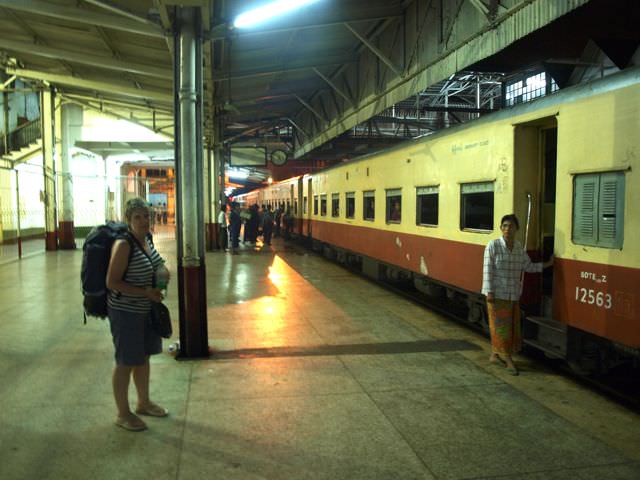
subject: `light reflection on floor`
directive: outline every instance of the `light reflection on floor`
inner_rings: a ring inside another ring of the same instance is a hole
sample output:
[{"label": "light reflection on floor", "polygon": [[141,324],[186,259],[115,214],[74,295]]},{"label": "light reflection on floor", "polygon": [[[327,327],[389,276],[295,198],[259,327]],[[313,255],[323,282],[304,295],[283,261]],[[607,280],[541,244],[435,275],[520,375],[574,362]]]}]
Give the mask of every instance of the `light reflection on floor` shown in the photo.
[{"label": "light reflection on floor", "polygon": [[[235,303],[231,303],[218,307],[210,308],[208,313],[209,323],[209,335],[212,348],[224,350],[257,347],[273,347],[307,345],[318,345],[324,342],[312,325],[304,316],[304,303],[313,304],[319,301],[333,315],[342,313],[341,309],[326,297],[276,254],[263,278],[253,278],[254,284],[252,288],[272,290],[273,294],[260,296]],[[239,270],[235,275],[242,275]],[[267,289],[264,281],[269,284]]]}]

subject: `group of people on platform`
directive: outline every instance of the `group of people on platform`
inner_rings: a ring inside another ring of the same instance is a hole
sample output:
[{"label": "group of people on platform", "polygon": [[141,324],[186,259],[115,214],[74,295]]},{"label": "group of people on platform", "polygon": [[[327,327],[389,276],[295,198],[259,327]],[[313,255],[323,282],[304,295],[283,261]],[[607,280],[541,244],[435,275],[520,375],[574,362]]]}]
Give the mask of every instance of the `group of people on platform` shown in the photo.
[{"label": "group of people on platform", "polygon": [[239,203],[233,202],[229,205],[223,205],[218,217],[220,247],[237,255],[240,242],[241,231],[243,230],[243,244],[250,245],[255,245],[259,236],[262,236],[263,244],[270,246],[273,235],[277,237],[283,235],[285,239],[290,238],[294,223],[294,219],[290,206],[281,203],[274,209],[269,205],[263,205],[259,207],[256,203],[242,210]]},{"label": "group of people on platform", "polygon": [[[160,269],[164,269],[168,281],[169,275],[164,260],[156,250],[148,235],[153,214],[149,204],[141,198],[127,200],[125,215],[131,240],[117,239],[113,246],[106,277],[108,315],[115,351],[115,365],[112,375],[113,394],[117,410],[115,425],[130,431],[143,431],[148,425],[138,416],[166,417],[170,411],[151,400],[149,387],[150,369],[149,356],[162,352],[162,339],[151,326],[151,311],[153,302],[162,302],[163,293],[154,280]],[[502,216],[500,225],[501,237],[490,241],[485,249],[482,290],[487,302],[491,339],[490,363],[504,366],[513,376],[519,373],[511,356],[520,350],[521,342],[519,301],[522,291],[522,277],[524,272],[539,272],[553,264],[553,256],[545,263],[532,263],[522,244],[515,239],[520,223],[514,214]],[[219,217],[225,248],[228,234],[231,240],[231,252],[237,253],[243,220],[245,228],[245,242],[254,244],[261,233],[266,246],[270,244],[272,233],[289,235],[294,224],[290,208],[279,205],[274,212],[271,206],[265,205],[260,208],[254,204],[242,213],[239,203],[233,202],[228,213],[226,204]],[[138,394],[136,408],[132,411],[128,395],[130,379],[134,382]]]},{"label": "group of people on platform", "polygon": [[155,225],[166,225],[168,222],[168,210],[166,202],[157,202],[155,205],[151,204],[149,205],[150,223],[150,227],[153,232]]}]

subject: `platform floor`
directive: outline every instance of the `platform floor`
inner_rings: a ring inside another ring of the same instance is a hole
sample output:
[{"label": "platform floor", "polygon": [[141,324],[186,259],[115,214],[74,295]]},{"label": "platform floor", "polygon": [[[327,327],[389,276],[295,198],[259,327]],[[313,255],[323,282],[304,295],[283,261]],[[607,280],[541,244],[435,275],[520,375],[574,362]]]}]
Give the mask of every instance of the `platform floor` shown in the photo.
[{"label": "platform floor", "polygon": [[[79,286],[80,250],[43,253],[0,265],[0,478],[9,479],[278,479],[630,479],[640,479],[640,416],[561,375],[521,359],[522,375],[512,378],[503,368],[488,365],[488,340],[309,253],[277,240],[271,249],[259,251],[247,247],[237,256],[217,252],[207,254],[208,324],[210,343],[217,355],[209,360],[177,362],[166,350],[175,339],[165,341],[165,353],[152,358],[152,398],[172,411],[168,418],[147,420],[149,431],[133,434],[114,426],[115,409],[111,393],[112,345],[107,323],[93,318],[83,326]],[[169,234],[155,236],[157,245],[175,271],[175,246]],[[166,301],[176,317],[176,286],[174,281]]]}]

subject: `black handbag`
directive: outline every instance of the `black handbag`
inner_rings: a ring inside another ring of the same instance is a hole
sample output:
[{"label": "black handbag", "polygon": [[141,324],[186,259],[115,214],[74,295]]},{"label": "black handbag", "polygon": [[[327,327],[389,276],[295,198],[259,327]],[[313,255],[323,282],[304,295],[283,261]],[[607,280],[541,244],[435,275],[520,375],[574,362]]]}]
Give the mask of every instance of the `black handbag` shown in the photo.
[{"label": "black handbag", "polygon": [[154,331],[163,338],[170,338],[172,335],[172,327],[169,309],[161,302],[152,302],[151,313],[151,325]]}]

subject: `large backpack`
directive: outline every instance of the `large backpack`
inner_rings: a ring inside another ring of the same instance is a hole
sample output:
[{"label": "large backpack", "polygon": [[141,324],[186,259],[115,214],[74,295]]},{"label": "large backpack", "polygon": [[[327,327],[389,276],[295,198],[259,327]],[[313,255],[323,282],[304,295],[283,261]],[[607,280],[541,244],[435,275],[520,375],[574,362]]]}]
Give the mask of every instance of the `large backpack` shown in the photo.
[{"label": "large backpack", "polygon": [[[126,239],[131,243],[132,239],[128,232],[128,227],[125,223],[110,222],[93,228],[86,238],[83,247],[83,257],[81,271],[82,292],[84,297],[83,302],[86,324],[86,315],[94,316],[103,318],[107,317],[107,298],[106,277],[111,255],[112,247],[116,239]],[[130,251],[133,252],[133,244]]]}]

